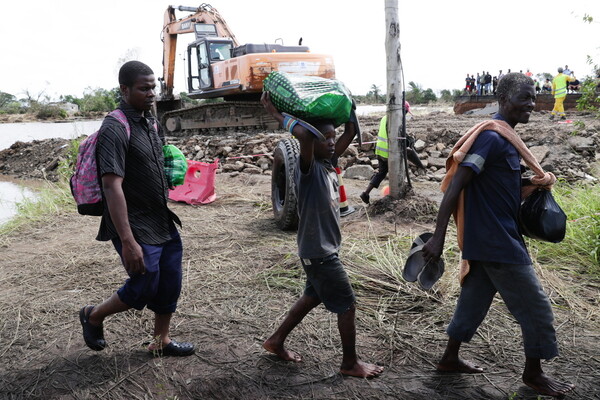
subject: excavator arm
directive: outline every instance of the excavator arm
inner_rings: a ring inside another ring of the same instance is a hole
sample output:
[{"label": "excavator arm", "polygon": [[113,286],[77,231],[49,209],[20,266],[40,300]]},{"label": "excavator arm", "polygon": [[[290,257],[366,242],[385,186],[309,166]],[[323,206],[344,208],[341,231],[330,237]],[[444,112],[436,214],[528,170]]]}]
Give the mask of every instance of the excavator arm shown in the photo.
[{"label": "excavator arm", "polygon": [[[178,34],[189,33],[198,33],[198,29],[202,29],[203,24],[215,26],[218,37],[230,38],[233,42],[234,46],[238,46],[239,44],[235,36],[225,21],[216,10],[209,4],[203,3],[199,7],[177,6],[169,6],[165,12],[164,17],[164,23],[162,32],[163,50],[163,76],[159,79],[161,86],[160,100],[175,100],[173,92],[174,84],[174,75],[177,40]],[[175,10],[182,11],[193,12],[189,16],[179,19],[175,18]]]}]

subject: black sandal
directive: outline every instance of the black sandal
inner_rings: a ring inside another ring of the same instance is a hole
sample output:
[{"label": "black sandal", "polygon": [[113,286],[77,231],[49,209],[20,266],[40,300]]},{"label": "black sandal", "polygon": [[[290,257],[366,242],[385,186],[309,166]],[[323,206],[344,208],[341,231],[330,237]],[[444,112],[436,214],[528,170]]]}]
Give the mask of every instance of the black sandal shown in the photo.
[{"label": "black sandal", "polygon": [[195,353],[195,348],[194,344],[187,342],[176,342],[175,340],[171,340],[171,342],[165,346],[160,349],[149,350],[151,353],[157,356],[173,356],[180,357],[187,356],[191,355]]},{"label": "black sandal", "polygon": [[[89,321],[89,316],[95,306],[84,306],[79,313],[80,320],[83,330],[83,337],[86,344],[90,349],[97,351],[103,350],[106,346],[106,342],[104,338],[103,331],[103,325],[97,326],[92,325]],[[86,308],[89,310],[86,313]]]}]

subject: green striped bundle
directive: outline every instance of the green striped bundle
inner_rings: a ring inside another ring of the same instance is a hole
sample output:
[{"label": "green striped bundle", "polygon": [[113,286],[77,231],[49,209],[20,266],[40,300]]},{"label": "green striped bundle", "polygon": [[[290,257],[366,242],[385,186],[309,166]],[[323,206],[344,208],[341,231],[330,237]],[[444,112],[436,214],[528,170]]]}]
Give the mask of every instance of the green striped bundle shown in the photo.
[{"label": "green striped bundle", "polygon": [[170,188],[184,184],[184,182],[188,166],[187,160],[181,151],[175,145],[163,145],[164,164],[165,174],[167,179],[167,183]]},{"label": "green striped bundle", "polygon": [[285,112],[301,119],[309,121],[325,119],[333,121],[336,127],[349,120],[352,106],[352,100],[350,92],[341,81],[312,76],[306,76],[276,71],[272,71],[264,81],[264,91],[270,92],[270,98],[276,108],[281,112]]}]

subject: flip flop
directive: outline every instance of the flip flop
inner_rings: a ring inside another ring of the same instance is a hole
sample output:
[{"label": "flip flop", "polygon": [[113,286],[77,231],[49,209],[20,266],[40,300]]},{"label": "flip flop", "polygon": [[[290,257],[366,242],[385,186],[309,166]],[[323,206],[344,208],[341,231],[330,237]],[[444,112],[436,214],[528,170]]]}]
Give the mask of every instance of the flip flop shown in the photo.
[{"label": "flip flop", "polygon": [[151,353],[156,356],[169,356],[182,357],[191,355],[195,353],[195,348],[194,344],[186,342],[179,342],[172,340],[168,344],[160,349],[150,350],[150,354]]},{"label": "flip flop", "polygon": [[[79,316],[80,320],[83,330],[83,337],[86,344],[90,349],[97,351],[103,350],[106,346],[106,342],[104,338],[103,331],[103,325],[97,326],[92,325],[89,321],[89,316],[95,306],[85,306],[80,309]],[[86,313],[86,308],[88,309]]]},{"label": "flip flop", "polygon": [[425,244],[433,235],[431,232],[425,232],[417,237],[413,242],[403,270],[402,276],[406,281],[411,282],[417,281],[419,275],[425,266],[426,263],[423,257],[422,249]]},{"label": "flip flop", "polygon": [[430,290],[436,282],[440,279],[444,272],[444,262],[441,258],[436,262],[430,262],[426,263],[422,270],[418,275],[417,280],[422,289],[426,290]]}]

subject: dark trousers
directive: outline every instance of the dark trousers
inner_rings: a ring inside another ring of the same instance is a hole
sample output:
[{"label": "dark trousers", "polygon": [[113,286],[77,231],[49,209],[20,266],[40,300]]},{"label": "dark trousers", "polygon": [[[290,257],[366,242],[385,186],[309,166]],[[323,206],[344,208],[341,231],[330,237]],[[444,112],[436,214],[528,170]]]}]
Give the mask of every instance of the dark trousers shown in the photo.
[{"label": "dark trousers", "polygon": [[382,157],[378,155],[377,157],[378,161],[378,169],[371,178],[370,183],[374,188],[378,188],[381,183],[386,177],[388,173],[388,159]]},{"label": "dark trousers", "polygon": [[549,359],[558,355],[558,349],[553,322],[553,315],[550,303],[536,275],[532,265],[520,265],[486,262],[470,261],[470,273],[465,278],[454,315],[447,329],[447,333],[451,338],[463,342],[469,342],[487,314],[496,293],[499,293],[509,310],[521,327],[526,357],[545,359]]}]

